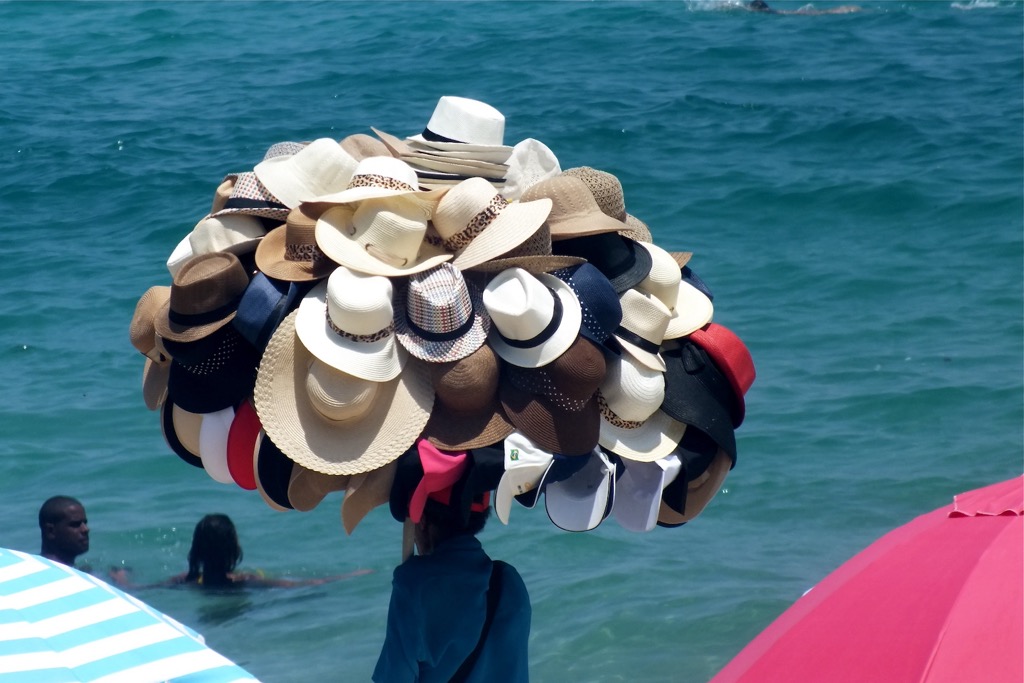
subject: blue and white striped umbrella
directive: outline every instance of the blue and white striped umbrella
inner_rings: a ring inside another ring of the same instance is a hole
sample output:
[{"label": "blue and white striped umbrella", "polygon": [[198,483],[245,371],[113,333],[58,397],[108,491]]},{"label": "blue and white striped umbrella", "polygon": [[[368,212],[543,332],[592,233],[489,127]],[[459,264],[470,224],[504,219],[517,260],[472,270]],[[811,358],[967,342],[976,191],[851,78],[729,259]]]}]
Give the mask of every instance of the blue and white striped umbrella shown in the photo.
[{"label": "blue and white striped umbrella", "polygon": [[254,676],[205,645],[202,636],[148,605],[94,577],[67,566],[31,554],[0,548],[0,683],[142,683],[170,681],[181,683],[225,683],[258,681]]}]

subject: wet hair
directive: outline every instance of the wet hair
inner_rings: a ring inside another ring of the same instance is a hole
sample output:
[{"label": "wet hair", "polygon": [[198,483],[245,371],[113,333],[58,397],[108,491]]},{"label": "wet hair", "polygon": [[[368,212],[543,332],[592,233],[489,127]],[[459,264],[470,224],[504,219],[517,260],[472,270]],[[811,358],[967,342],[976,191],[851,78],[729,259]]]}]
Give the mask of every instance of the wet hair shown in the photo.
[{"label": "wet hair", "polygon": [[242,551],[234,524],[228,516],[223,514],[210,514],[203,517],[197,524],[195,528],[191,547],[188,554],[189,569],[186,578],[186,582],[196,582],[202,579],[204,585],[223,585],[231,582],[227,575],[234,570],[243,557]]},{"label": "wet hair", "polygon": [[44,531],[46,524],[55,524],[59,522],[64,518],[66,509],[71,506],[85,507],[76,499],[68,496],[58,495],[50,498],[44,502],[39,511],[38,517],[40,529]]}]

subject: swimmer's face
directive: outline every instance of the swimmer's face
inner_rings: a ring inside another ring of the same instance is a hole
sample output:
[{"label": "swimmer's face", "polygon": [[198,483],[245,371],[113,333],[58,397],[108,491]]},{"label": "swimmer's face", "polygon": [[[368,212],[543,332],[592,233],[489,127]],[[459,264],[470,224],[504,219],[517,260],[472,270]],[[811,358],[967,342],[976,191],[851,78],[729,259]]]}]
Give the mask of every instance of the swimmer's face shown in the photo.
[{"label": "swimmer's face", "polygon": [[71,505],[65,508],[63,518],[52,526],[51,532],[54,545],[69,554],[80,555],[86,553],[89,549],[89,527],[84,509],[78,505]]}]

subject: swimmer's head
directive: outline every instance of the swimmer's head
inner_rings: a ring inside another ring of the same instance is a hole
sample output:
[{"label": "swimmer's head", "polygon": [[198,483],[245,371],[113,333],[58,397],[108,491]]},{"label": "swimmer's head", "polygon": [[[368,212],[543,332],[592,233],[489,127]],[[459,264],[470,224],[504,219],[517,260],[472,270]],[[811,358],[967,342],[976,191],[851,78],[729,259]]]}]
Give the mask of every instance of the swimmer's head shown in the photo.
[{"label": "swimmer's head", "polygon": [[765,1],[766,0],[751,0],[748,4],[748,8],[753,11],[771,11],[771,9]]}]

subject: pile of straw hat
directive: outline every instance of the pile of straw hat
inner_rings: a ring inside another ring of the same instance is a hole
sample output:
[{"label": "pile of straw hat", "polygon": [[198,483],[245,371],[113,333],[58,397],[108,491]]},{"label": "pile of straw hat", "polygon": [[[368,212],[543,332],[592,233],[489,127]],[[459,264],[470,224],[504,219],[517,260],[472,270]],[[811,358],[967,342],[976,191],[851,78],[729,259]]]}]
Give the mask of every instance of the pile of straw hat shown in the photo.
[{"label": "pile of straw hat", "polygon": [[340,499],[343,528],[350,534],[369,511],[385,504],[397,520],[418,519],[428,498],[469,511],[492,507],[506,525],[514,505],[532,509],[542,500],[552,524],[569,531],[590,531],[610,517],[633,532],[684,524],[704,510],[737,460],[735,432],[745,417],[745,396],[755,377],[747,346],[731,331],[713,320],[713,294],[689,266],[690,253],[667,251],[655,244],[649,226],[626,210],[623,187],[613,174],[586,166],[562,170],[550,149],[532,137],[508,146],[501,113],[482,101],[442,96],[422,131],[402,137],[373,128],[344,138],[275,143],[249,171],[228,174],[214,190],[212,202],[166,259],[170,281],[142,292],[130,324],[130,341],[143,356],[142,396],[148,408],[157,412],[170,451],[219,482],[256,492],[272,509],[309,511],[332,495]]}]

